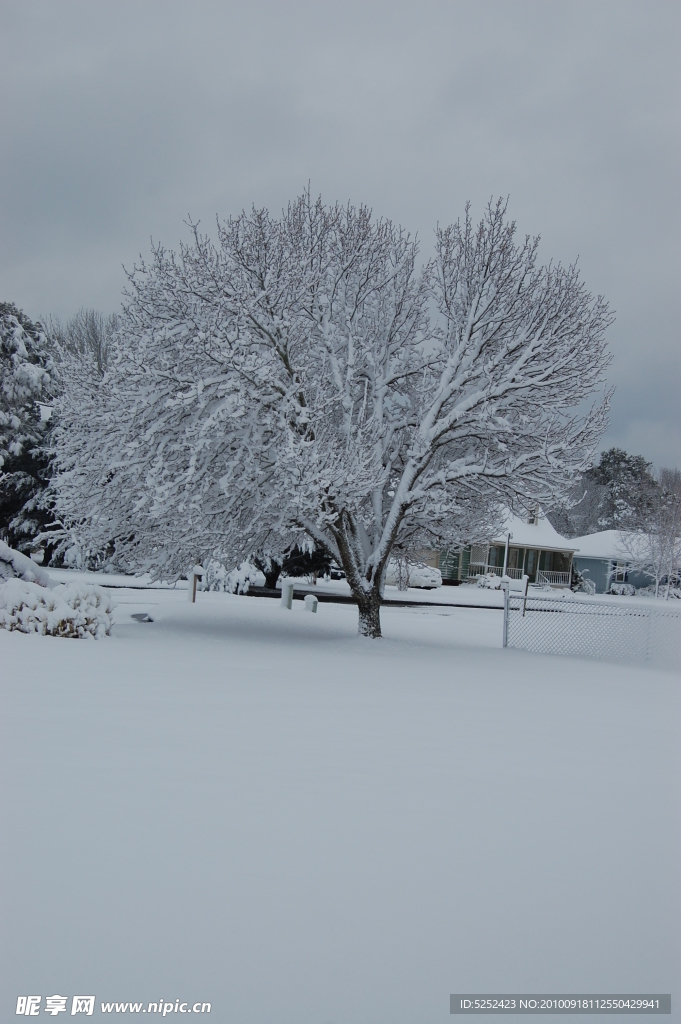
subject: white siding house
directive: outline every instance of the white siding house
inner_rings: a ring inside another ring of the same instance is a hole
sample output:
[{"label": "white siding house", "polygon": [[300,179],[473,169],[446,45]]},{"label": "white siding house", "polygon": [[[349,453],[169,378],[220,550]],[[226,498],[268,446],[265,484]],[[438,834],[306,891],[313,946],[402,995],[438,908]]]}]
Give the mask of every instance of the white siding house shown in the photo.
[{"label": "white siding house", "polygon": [[561,537],[541,512],[525,520],[509,513],[501,530],[487,545],[467,547],[460,552],[445,552],[440,554],[439,565],[445,583],[458,583],[473,580],[486,574],[505,575],[519,579],[525,574],[529,577],[529,582],[557,587],[570,587],[573,556],[577,548],[577,542]]}]

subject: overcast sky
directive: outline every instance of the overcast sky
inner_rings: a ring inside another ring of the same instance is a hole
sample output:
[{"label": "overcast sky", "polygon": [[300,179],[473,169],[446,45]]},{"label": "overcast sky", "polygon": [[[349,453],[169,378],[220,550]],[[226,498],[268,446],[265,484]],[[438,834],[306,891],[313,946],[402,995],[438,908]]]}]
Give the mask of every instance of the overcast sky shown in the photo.
[{"label": "overcast sky", "polygon": [[541,234],[544,260],[579,261],[588,288],[607,297],[618,316],[608,335],[614,356],[610,376],[617,388],[606,446],[617,444],[660,465],[681,465],[681,400],[679,155],[681,4],[676,0],[412,0],[408,3],[354,2],[111,0],[2,0],[0,299],[15,301],[31,316],[73,314],[82,304],[109,312],[118,308],[125,280],[122,268],[149,251],[150,236],[174,249],[188,233],[183,221],[190,215],[205,227],[254,203],[277,212],[308,183],[328,201],[364,202],[419,235],[425,254],[431,249],[433,225],[457,219],[469,198],[478,214],[490,196],[510,195],[510,211],[522,233]]}]

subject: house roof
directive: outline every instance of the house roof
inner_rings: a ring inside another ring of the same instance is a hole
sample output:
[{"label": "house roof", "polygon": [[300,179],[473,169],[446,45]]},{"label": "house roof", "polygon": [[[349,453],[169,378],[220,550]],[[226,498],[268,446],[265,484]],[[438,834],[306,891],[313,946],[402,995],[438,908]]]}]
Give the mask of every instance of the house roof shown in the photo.
[{"label": "house roof", "polygon": [[505,521],[503,529],[493,537],[492,544],[505,544],[508,531],[513,534],[509,545],[513,547],[530,548],[568,552],[577,551],[578,545],[576,540],[568,540],[557,532],[543,514],[539,514],[537,523],[531,524],[524,519],[509,513]]},{"label": "house roof", "polygon": [[606,530],[575,538],[571,541],[576,547],[580,558],[612,559],[624,561],[628,558],[623,542],[626,533],[616,530]]}]

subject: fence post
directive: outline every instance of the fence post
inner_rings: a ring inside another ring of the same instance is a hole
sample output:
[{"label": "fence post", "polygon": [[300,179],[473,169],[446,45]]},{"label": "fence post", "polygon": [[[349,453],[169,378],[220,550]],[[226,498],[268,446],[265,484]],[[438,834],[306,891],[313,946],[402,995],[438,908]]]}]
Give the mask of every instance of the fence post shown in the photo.
[{"label": "fence post", "polygon": [[524,573],[522,577],[523,589],[523,617],[525,616],[527,595],[528,588],[529,582],[529,576]]},{"label": "fence post", "polygon": [[197,564],[193,567],[188,576],[188,597],[189,603],[195,603],[196,599],[197,580],[205,576],[205,571],[202,566]]},{"label": "fence post", "polygon": [[504,595],[503,626],[503,642],[502,646],[506,649],[508,642],[508,626],[509,610],[510,596],[509,598],[510,587],[509,582],[503,581],[501,585]]}]

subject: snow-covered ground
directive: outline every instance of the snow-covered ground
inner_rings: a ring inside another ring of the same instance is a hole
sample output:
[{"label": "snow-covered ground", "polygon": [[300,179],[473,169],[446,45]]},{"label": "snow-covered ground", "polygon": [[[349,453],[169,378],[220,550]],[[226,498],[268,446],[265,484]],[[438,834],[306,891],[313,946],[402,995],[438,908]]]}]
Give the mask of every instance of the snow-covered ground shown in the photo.
[{"label": "snow-covered ground", "polygon": [[297,601],[290,613],[268,599],[202,593],[191,606],[185,591],[119,589],[111,638],[75,641],[0,631],[4,968],[0,1019],[13,1019],[18,994],[92,994],[111,1001],[211,1001],[213,1021],[300,1024],[426,1024],[449,1019],[449,992],[672,992],[674,1021],[680,982],[679,893],[681,677],[670,672],[501,650],[501,613],[484,608],[383,608],[384,641],[359,639],[354,607],[322,603],[314,616]]},{"label": "snow-covered ground", "polygon": [[[411,602],[463,604],[474,606],[502,607],[504,601],[500,592],[481,588],[473,584],[458,587],[444,586],[433,589],[411,588],[405,592],[400,592],[396,586],[386,586],[385,591],[386,600],[407,600]],[[188,590],[187,580],[180,580],[171,584],[161,580],[152,582],[149,574],[133,577],[112,573],[57,569],[49,567],[49,576],[58,583],[84,582],[111,588]],[[349,584],[344,580],[318,580],[314,586],[303,578],[295,578],[296,591],[351,597]]]},{"label": "snow-covered ground", "polygon": [[[401,593],[396,586],[385,586],[385,600],[390,601],[459,606],[503,608],[503,596],[500,589],[488,589],[471,583],[457,586],[444,585],[435,589],[411,588]],[[133,577],[120,574],[60,569],[50,567],[48,571],[51,578],[59,583],[85,582],[110,588],[155,589],[187,590],[188,584],[185,578],[172,583],[161,580],[152,582],[149,574]],[[529,596],[561,600],[574,598],[582,602],[617,604],[627,608],[637,606],[675,609],[679,604],[676,600],[666,601],[661,597],[656,600],[646,595],[627,596],[604,594],[589,596],[584,593],[573,595],[571,591],[561,588],[547,589],[530,585]],[[351,597],[350,587],[345,580],[318,580],[314,586],[303,578],[296,578],[295,583],[296,591]]]}]

